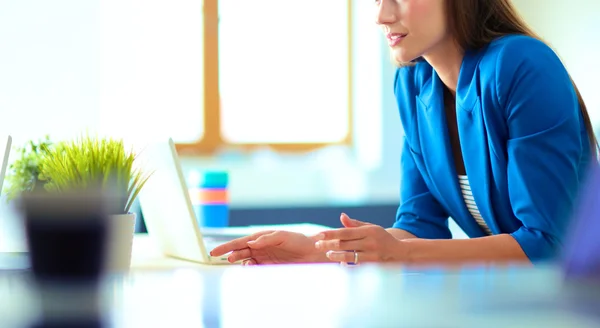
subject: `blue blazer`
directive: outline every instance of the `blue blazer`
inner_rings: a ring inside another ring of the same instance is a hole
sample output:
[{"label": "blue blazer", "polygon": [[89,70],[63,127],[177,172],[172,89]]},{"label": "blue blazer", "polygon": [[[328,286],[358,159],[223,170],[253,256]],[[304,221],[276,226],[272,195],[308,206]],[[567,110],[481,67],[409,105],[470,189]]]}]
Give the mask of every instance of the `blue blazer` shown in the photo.
[{"label": "blue blazer", "polygon": [[[591,149],[577,97],[568,73],[555,53],[543,43],[533,38],[515,35],[498,38],[482,50],[466,52],[461,66],[456,93],[457,121],[464,163],[475,201],[486,223],[494,234],[508,233],[512,235],[532,261],[547,260],[553,257],[562,246],[563,236],[569,222],[575,201],[591,157]],[[405,230],[421,238],[434,239],[451,238],[447,220],[451,216],[469,237],[480,237],[485,235],[467,209],[459,185],[447,128],[443,97],[443,85],[437,74],[427,62],[421,61],[412,66],[399,68],[396,73],[394,87],[405,136],[401,159],[402,176],[401,187],[401,200],[394,227]]]}]

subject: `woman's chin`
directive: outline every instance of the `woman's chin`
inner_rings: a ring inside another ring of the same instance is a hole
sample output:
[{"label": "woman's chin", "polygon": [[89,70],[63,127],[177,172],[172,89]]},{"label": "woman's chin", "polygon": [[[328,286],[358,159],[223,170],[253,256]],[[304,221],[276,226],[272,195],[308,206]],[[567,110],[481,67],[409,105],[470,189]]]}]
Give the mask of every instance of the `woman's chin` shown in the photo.
[{"label": "woman's chin", "polygon": [[401,64],[406,64],[411,62],[417,58],[419,57],[419,56],[404,49],[400,48],[393,48],[391,52],[391,58],[393,62]]}]

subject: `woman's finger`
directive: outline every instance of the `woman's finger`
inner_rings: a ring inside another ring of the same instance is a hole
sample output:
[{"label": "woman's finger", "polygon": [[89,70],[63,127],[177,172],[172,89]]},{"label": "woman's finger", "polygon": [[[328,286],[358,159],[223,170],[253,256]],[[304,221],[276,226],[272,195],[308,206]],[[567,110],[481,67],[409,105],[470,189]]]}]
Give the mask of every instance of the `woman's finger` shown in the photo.
[{"label": "woman's finger", "polygon": [[242,249],[247,248],[248,241],[254,240],[266,234],[272,233],[274,231],[262,231],[248,236],[236,239],[218,246],[211,251],[210,254],[212,256],[220,256],[229,252]]},{"label": "woman's finger", "polygon": [[334,239],[347,240],[352,240],[361,239],[367,236],[368,229],[364,229],[371,226],[361,226],[363,227],[349,228],[340,228],[340,229],[324,231],[317,235],[317,240],[330,240]]},{"label": "woman's finger", "polygon": [[356,252],[357,255],[357,259],[355,259],[355,253],[352,251],[330,251],[326,253],[329,260],[336,262],[341,262],[358,264],[364,262],[371,262],[376,261],[376,257],[374,253],[370,252]]},{"label": "woman's finger", "polygon": [[343,225],[347,228],[358,227],[368,225],[372,225],[369,223],[350,218],[347,214],[343,213],[342,213],[340,217],[340,220]]},{"label": "woman's finger", "polygon": [[319,250],[324,251],[344,251],[355,250],[364,251],[369,250],[365,242],[365,239],[351,240],[347,241],[337,239],[333,240],[322,240],[315,243],[315,247]]},{"label": "woman's finger", "polygon": [[228,261],[231,263],[250,258],[251,256],[251,251],[249,248],[245,248],[240,250],[234,251],[228,256]]}]

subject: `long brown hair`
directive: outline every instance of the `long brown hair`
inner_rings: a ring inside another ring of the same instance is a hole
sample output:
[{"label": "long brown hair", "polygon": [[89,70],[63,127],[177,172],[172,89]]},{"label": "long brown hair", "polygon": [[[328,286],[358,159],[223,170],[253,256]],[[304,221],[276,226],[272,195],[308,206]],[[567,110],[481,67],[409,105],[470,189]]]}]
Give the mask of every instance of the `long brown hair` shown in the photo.
[{"label": "long brown hair", "polygon": [[[529,36],[537,39],[543,41],[525,22],[513,6],[510,0],[447,0],[447,12],[449,28],[450,32],[462,49],[481,49],[495,39],[499,37],[511,34],[517,34]],[[592,149],[592,154],[596,154],[598,146],[598,142],[594,134],[593,127],[584,101],[579,91],[572,78],[570,78],[576,92]]]}]

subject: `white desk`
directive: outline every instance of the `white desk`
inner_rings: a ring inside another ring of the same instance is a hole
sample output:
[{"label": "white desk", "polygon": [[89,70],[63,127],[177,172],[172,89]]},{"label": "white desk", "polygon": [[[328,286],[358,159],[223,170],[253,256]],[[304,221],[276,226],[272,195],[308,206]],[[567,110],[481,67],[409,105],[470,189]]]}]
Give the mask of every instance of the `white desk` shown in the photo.
[{"label": "white desk", "polygon": [[[600,296],[597,285],[586,285],[574,288],[564,285],[557,268],[485,268],[445,270],[436,269],[417,272],[395,265],[363,265],[353,268],[336,265],[280,265],[276,266],[210,266],[222,269],[196,269],[135,271],[126,276],[114,276],[102,286],[103,298],[97,303],[108,327],[303,327],[409,327],[413,328],[496,327],[596,328],[600,326]],[[36,305],[40,298],[36,293],[35,284],[22,272],[0,272],[0,327],[31,327],[28,322],[36,318]],[[93,293],[81,293],[79,301],[83,304],[93,304]],[[64,296],[53,298],[45,297],[47,304],[68,302]],[[69,296],[70,304],[74,304],[73,296]],[[88,310],[82,314],[96,313]]]},{"label": "white desk", "polygon": [[202,268],[219,267],[212,265],[205,265],[198,263],[167,257],[162,254],[150,236],[146,234],[136,234],[134,238],[132,253],[131,265],[130,270],[134,271],[143,270],[157,270],[183,268]]}]

